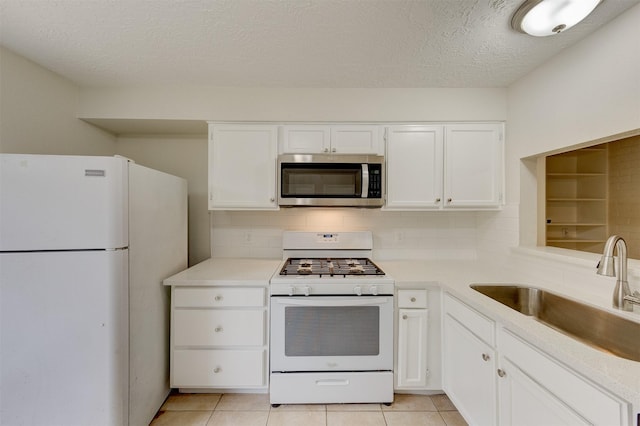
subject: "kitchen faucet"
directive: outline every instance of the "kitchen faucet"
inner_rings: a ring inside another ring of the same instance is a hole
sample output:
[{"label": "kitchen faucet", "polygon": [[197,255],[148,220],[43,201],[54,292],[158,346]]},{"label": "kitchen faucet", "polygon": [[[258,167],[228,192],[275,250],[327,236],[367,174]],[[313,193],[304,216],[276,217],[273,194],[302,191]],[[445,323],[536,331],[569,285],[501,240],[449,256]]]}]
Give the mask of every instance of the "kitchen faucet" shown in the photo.
[{"label": "kitchen faucet", "polygon": [[618,256],[618,265],[619,269],[613,295],[613,307],[627,311],[633,311],[632,303],[640,305],[640,293],[636,291],[632,296],[627,279],[627,248],[625,240],[621,237],[613,234],[607,241],[605,245],[602,257],[597,266],[597,274],[611,277],[616,276],[613,253],[616,248]]}]

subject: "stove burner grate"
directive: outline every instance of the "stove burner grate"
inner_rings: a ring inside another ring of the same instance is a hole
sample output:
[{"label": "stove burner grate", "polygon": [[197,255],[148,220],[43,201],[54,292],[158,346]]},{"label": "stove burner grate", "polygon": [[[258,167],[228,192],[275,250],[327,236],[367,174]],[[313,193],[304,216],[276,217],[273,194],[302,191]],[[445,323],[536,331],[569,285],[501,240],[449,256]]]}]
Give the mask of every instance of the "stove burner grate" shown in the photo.
[{"label": "stove burner grate", "polygon": [[328,258],[324,259],[316,258],[312,259],[306,258],[288,258],[280,272],[281,276],[313,275],[321,277],[326,276],[334,277],[339,276],[361,275],[374,276],[382,276],[386,274],[369,259],[365,258],[356,259],[350,258],[342,258],[336,259]]}]

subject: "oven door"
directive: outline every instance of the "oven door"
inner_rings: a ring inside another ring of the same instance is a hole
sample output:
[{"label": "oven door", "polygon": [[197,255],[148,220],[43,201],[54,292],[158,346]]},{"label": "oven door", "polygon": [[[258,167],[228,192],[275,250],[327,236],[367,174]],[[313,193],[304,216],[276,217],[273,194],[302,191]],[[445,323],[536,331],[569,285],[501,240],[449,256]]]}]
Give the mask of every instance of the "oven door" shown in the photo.
[{"label": "oven door", "polygon": [[310,297],[271,297],[271,372],[332,371],[364,371],[393,370],[393,296],[312,296]]}]

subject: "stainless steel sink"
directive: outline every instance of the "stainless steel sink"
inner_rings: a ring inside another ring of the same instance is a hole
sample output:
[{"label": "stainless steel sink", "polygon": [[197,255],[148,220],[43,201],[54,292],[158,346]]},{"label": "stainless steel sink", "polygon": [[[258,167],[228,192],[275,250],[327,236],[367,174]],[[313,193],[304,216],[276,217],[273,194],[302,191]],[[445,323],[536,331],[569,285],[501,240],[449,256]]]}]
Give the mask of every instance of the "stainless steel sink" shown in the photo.
[{"label": "stainless steel sink", "polygon": [[640,324],[599,309],[571,300],[548,291],[532,287],[521,286],[472,284],[471,288],[521,313],[535,318],[544,324],[605,352],[627,359],[640,362]]}]

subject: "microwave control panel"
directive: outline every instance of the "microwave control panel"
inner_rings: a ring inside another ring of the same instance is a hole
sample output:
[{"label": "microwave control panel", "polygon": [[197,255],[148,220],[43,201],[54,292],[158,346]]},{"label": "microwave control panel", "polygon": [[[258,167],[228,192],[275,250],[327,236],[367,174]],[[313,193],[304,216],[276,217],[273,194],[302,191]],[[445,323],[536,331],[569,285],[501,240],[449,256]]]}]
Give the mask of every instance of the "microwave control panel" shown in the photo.
[{"label": "microwave control panel", "polygon": [[367,197],[370,198],[382,198],[382,164],[368,164],[369,176],[369,185]]}]

